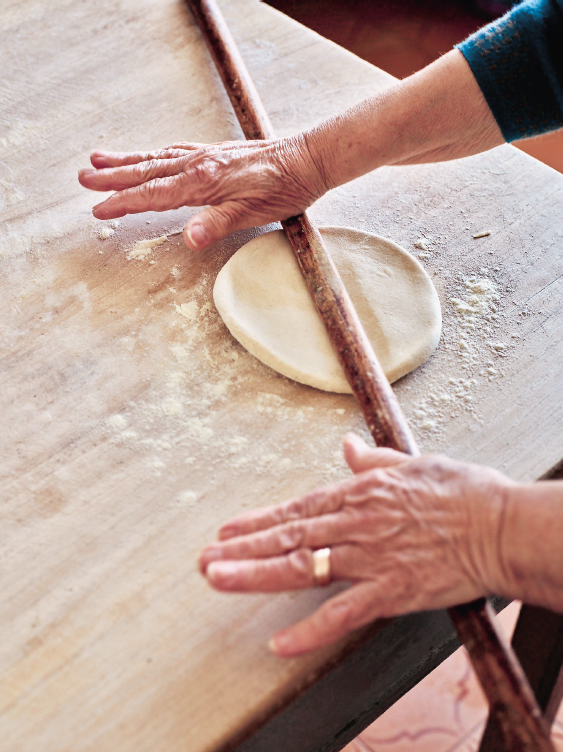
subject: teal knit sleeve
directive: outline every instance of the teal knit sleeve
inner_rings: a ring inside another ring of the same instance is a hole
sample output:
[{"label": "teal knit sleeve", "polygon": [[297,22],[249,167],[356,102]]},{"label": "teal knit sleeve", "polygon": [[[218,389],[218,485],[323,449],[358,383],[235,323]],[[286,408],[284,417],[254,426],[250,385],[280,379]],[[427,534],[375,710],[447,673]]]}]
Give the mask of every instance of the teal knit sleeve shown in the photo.
[{"label": "teal knit sleeve", "polygon": [[456,46],[465,57],[506,140],[511,141],[543,133],[563,127],[563,0],[527,0],[499,19],[486,26]]}]

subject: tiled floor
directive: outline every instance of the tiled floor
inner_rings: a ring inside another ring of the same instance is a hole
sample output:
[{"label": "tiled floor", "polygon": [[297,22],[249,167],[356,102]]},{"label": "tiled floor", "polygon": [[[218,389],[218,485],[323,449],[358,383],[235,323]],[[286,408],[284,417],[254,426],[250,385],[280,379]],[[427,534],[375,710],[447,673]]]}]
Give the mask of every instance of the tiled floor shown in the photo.
[{"label": "tiled floor", "polygon": [[[470,665],[466,651],[462,648],[458,650],[346,747],[345,752],[477,752],[487,716],[487,704]],[[506,634],[512,633],[520,608],[520,603],[512,603],[498,618]],[[563,751],[563,708],[561,708],[554,727],[553,739],[558,749]]]},{"label": "tiled floor", "polygon": [[[267,0],[269,4],[398,78],[403,78],[430,63],[494,17],[496,11],[500,13],[509,4],[508,0],[398,0]],[[563,173],[563,132],[557,132],[537,138],[523,140],[514,145]]]},{"label": "tiled floor", "polygon": [[[377,0],[267,0],[270,4],[400,79],[431,62],[493,17],[495,10],[502,12],[503,1],[482,0]],[[464,649],[460,649],[345,748],[346,752],[477,752],[487,716],[487,706]],[[519,147],[563,173],[563,133],[557,132],[538,138],[519,142]],[[498,617],[507,633],[511,634],[519,611],[519,603],[510,606]],[[554,725],[554,741],[563,752],[563,707]]]}]

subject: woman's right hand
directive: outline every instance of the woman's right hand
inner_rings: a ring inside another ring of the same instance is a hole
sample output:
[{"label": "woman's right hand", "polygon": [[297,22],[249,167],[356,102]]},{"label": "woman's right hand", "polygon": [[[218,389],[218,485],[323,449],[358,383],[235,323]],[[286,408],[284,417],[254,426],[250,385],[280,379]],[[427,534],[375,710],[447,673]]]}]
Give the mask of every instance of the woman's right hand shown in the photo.
[{"label": "woman's right hand", "polygon": [[191,218],[185,227],[184,240],[191,250],[202,250],[234,231],[266,224],[300,214],[328,189],[320,167],[311,154],[305,136],[299,135],[294,137],[265,141],[227,142],[211,145],[180,142],[158,151],[122,153],[96,151],[91,154],[92,167],[79,171],[79,182],[88,189],[102,191],[116,191],[108,199],[94,207],[93,212],[98,219],[110,219],[147,211],[163,211],[184,206],[208,206]]},{"label": "woman's right hand", "polygon": [[352,586],[324,602],[313,614],[273,636],[272,649],[282,656],[298,655],[328,644],[376,618],[395,616],[417,610],[444,608],[495,592],[505,594],[504,566],[499,545],[503,532],[503,516],[509,495],[518,485],[490,468],[458,462],[439,456],[410,457],[390,449],[369,447],[358,437],[350,434],[344,442],[345,456],[354,476],[335,485],[306,494],[277,506],[255,510],[226,523],[219,532],[219,541],[204,548],[199,566],[213,588],[233,592],[274,592],[314,586],[313,550],[330,547],[331,578],[350,582]]}]

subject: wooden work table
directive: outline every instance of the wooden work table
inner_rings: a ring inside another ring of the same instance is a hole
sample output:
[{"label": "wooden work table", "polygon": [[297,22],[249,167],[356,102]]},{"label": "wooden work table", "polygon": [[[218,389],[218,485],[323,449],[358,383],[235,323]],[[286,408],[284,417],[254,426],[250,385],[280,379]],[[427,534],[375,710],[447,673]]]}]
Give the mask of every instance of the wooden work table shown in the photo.
[{"label": "wooden work table", "polygon": [[[235,250],[260,230],[237,233],[199,257],[189,253],[177,233],[193,210],[125,217],[105,241],[90,209],[98,197],[80,188],[75,175],[94,147],[128,150],[163,146],[178,140],[209,142],[242,137],[200,34],[181,0],[24,1],[0,7],[0,205],[1,313],[0,593],[0,746],[8,752],[214,752],[235,745],[271,718],[243,749],[336,749],[455,649],[454,633],[444,613],[419,614],[374,627],[369,634],[297,660],[279,660],[265,649],[269,634],[309,612],[328,594],[325,590],[275,596],[230,596],[212,592],[196,570],[197,551],[232,514],[346,477],[339,443],[346,430],[365,431],[353,398],[323,393],[291,382],[258,363],[232,339],[214,309],[211,292],[216,273]],[[491,465],[518,479],[536,479],[563,456],[563,220],[563,177],[508,145],[481,156],[440,165],[381,169],[324,197],[309,212],[319,224],[348,225],[390,237],[423,259],[442,299],[445,336],[429,363],[397,384],[396,391],[423,449]],[[220,4],[278,134],[295,133],[388,86],[394,79],[255,0],[232,0]],[[497,308],[464,337],[452,298],[465,299],[471,275],[494,281]],[[141,259],[130,254],[138,240],[169,236]]]}]

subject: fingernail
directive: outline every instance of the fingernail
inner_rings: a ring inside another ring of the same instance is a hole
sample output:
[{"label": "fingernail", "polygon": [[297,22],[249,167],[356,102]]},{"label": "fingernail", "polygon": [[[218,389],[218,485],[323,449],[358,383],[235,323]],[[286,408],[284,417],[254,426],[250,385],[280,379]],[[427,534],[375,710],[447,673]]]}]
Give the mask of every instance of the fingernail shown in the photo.
[{"label": "fingernail", "polygon": [[360,437],[356,434],[352,432],[348,432],[345,437],[346,440],[351,442],[358,443],[362,442],[363,444],[361,437]]},{"label": "fingernail", "polygon": [[238,572],[238,567],[236,562],[226,561],[212,561],[207,565],[206,574],[207,578],[212,582],[219,582],[226,587],[229,583]]},{"label": "fingernail", "polygon": [[222,558],[222,551],[219,547],[215,547],[209,546],[203,551],[203,556],[208,563],[212,561],[218,560]]},{"label": "fingernail", "polygon": [[97,172],[97,170],[90,168],[83,168],[78,171],[79,178],[80,177],[87,177]]},{"label": "fingernail", "polygon": [[268,642],[268,649],[272,652],[276,654],[287,652],[291,647],[292,642],[291,637],[284,635],[274,635]]},{"label": "fingernail", "polygon": [[216,579],[215,574],[215,569],[213,561],[206,566],[204,574],[208,581],[212,584],[213,584]]},{"label": "fingernail", "polygon": [[237,530],[235,527],[229,526],[225,526],[219,529],[218,536],[219,540],[224,540],[236,536]]},{"label": "fingernail", "polygon": [[193,246],[197,248],[205,246],[207,244],[209,237],[207,230],[204,225],[200,224],[195,224],[188,227],[187,232],[188,238]]}]

